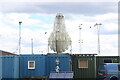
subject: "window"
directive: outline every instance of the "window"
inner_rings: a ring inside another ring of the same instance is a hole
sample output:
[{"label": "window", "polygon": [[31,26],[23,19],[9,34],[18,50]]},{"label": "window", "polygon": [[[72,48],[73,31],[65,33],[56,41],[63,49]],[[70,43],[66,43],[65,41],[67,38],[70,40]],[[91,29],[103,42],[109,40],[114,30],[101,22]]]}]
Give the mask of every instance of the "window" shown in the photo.
[{"label": "window", "polygon": [[106,60],[104,60],[104,63],[112,63],[112,60],[110,59]]},{"label": "window", "polygon": [[78,62],[78,68],[88,68],[88,60],[83,60],[79,59]]},{"label": "window", "polygon": [[35,69],[35,61],[28,61],[28,69]]}]

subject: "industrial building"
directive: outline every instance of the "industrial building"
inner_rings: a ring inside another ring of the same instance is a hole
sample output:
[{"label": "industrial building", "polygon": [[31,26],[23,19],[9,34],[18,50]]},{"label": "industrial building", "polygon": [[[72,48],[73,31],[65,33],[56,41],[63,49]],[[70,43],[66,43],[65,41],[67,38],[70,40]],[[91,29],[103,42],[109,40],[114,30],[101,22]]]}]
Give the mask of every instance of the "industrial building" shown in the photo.
[{"label": "industrial building", "polygon": [[[49,54],[45,55],[41,54],[42,55],[34,54],[23,54],[25,55],[15,56],[1,56],[0,59],[0,78],[3,79],[21,79],[25,78],[30,79],[34,78],[43,79],[60,79],[58,78],[67,79],[96,79],[97,77],[97,70],[99,65],[103,63],[119,63],[120,61],[120,57],[118,56],[95,56],[95,54]],[[59,72],[56,72],[56,69],[57,63],[59,63]],[[55,75],[56,73],[60,73],[59,75]],[[56,62],[57,61],[58,59],[58,62]]]}]

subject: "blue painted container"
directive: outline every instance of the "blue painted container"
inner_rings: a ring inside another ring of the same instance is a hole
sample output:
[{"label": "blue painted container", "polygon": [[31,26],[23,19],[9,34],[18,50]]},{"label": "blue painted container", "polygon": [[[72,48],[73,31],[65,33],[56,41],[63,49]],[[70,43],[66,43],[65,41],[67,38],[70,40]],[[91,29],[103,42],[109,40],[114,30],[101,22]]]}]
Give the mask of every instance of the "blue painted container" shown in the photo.
[{"label": "blue painted container", "polygon": [[2,57],[0,55],[0,80],[2,79]]},{"label": "blue painted container", "polygon": [[[46,73],[45,69],[46,70],[45,68],[46,64],[44,63],[46,63],[45,59],[46,61],[46,56],[45,55],[41,55],[33,54],[34,55],[31,54],[29,55],[21,55],[20,58],[20,78],[30,77],[31,76],[45,76],[45,71]],[[33,69],[29,69],[28,66],[29,61],[34,61],[35,63],[35,68]]]},{"label": "blue painted container", "polygon": [[71,71],[71,63],[70,65],[71,60],[71,56],[67,54],[48,54],[46,57],[46,75],[49,76],[50,74],[50,72],[55,72],[56,70],[55,71],[56,67],[56,59],[59,59],[60,63],[59,64],[60,72],[67,72]]},{"label": "blue painted container", "polygon": [[19,78],[19,57],[15,56],[3,56],[1,57],[0,58],[3,60],[0,60],[2,63],[2,64],[1,68],[2,66],[1,70],[2,68],[2,73],[1,77],[2,79],[6,78],[10,78],[15,79]]},{"label": "blue painted container", "polygon": [[[22,78],[33,76],[49,76],[50,74],[50,72],[54,72],[56,68],[56,59],[59,59],[60,63],[59,65],[61,73],[62,72],[66,72],[70,71],[71,66],[70,65],[71,56],[67,54],[50,54],[46,55],[40,54],[42,55],[38,54],[40,55],[34,54],[33,55],[31,54],[27,55],[13,56],[1,56],[0,59],[0,79],[7,78],[15,78],[13,79]],[[35,63],[35,68],[33,69],[29,69],[28,66],[29,61],[34,61]]]}]

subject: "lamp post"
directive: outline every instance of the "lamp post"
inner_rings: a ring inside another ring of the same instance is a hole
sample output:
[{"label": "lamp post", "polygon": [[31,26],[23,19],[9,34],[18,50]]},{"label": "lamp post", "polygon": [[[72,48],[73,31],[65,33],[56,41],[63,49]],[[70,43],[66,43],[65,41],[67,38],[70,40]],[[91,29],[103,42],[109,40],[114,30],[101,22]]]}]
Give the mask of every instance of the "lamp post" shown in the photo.
[{"label": "lamp post", "polygon": [[20,21],[19,24],[19,54],[21,54],[21,25],[22,21]]},{"label": "lamp post", "polygon": [[81,45],[82,42],[81,38],[81,34],[82,24],[80,24],[79,27],[79,32],[80,36],[79,37],[80,49],[80,53],[81,55],[81,50],[82,52],[81,48],[82,50]]},{"label": "lamp post", "polygon": [[[21,27],[22,21],[19,21],[19,56],[21,53]],[[19,68],[19,78],[20,76],[20,66]],[[19,58],[19,67],[20,65],[20,56]]]},{"label": "lamp post", "polygon": [[31,38],[31,50],[32,54],[34,54],[33,51],[33,38]]},{"label": "lamp post", "polygon": [[100,24],[97,23],[93,26],[96,27],[97,27],[98,37],[98,48],[97,46],[98,51],[98,55],[100,55],[100,26],[103,24],[99,23]]}]

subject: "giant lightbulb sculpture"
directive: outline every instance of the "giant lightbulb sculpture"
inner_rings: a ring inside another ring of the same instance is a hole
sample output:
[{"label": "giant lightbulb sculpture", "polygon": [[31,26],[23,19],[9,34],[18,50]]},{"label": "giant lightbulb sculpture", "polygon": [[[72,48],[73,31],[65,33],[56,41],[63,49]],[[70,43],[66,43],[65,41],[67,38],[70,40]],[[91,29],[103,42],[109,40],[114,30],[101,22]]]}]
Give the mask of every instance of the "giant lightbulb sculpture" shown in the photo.
[{"label": "giant lightbulb sculpture", "polygon": [[69,48],[71,45],[71,39],[66,31],[65,21],[64,20],[64,16],[60,13],[58,13],[55,18],[54,27],[53,31],[50,36],[48,40],[48,45],[51,47],[49,48],[55,52],[60,53],[64,52],[69,49]]}]

